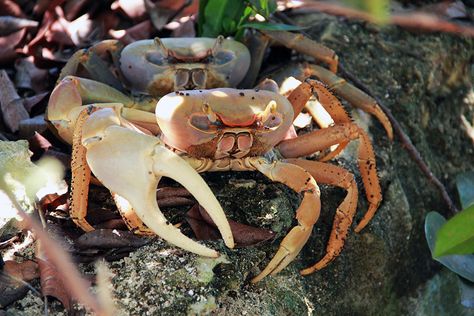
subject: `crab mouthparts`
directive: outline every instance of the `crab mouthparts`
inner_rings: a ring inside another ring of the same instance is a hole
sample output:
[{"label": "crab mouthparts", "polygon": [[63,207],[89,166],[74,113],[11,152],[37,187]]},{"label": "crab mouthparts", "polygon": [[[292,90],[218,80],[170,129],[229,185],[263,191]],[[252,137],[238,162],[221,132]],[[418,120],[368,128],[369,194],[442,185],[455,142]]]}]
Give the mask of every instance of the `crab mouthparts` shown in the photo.
[{"label": "crab mouthparts", "polygon": [[226,157],[230,157],[241,158],[245,156],[249,152],[251,148],[253,143],[253,139],[252,135],[248,132],[225,132],[221,138],[218,143],[216,153],[214,158],[219,159]]}]

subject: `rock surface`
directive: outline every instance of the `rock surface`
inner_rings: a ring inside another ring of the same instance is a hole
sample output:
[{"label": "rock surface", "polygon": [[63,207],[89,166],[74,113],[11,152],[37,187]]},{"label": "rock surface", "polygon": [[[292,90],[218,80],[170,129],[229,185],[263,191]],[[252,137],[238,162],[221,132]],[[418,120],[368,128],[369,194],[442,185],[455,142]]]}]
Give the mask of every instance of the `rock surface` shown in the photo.
[{"label": "rock surface", "polygon": [[[345,194],[342,190],[322,185],[322,214],[305,248],[292,264],[282,272],[255,285],[249,284],[249,279],[260,271],[276,251],[281,238],[294,223],[293,212],[299,202],[298,196],[282,185],[272,184],[261,176],[251,173],[224,173],[205,176],[230,217],[241,222],[273,229],[279,234],[275,242],[230,251],[220,242],[208,242],[210,246],[222,252],[225,258],[216,260],[200,258],[157,241],[134,252],[130,257],[108,264],[112,270],[117,307],[125,314],[135,315],[178,314],[255,315],[473,315],[473,311],[459,305],[460,296],[455,276],[432,260],[424,237],[423,224],[425,216],[429,211],[437,211],[448,216],[447,208],[436,189],[427,180],[404,150],[398,139],[390,144],[379,122],[356,110],[350,111],[360,126],[367,126],[375,147],[384,200],[373,221],[359,234],[351,232],[340,256],[325,269],[307,277],[301,277],[298,271],[317,261],[324,253],[335,210]],[[461,125],[461,114],[471,121],[474,115],[474,93],[472,89],[474,40],[445,34],[416,33],[391,26],[380,28],[320,14],[305,17],[297,23],[312,26],[307,32],[337,52],[346,69],[357,77],[389,107],[434,173],[446,186],[451,196],[455,197],[454,178],[461,172],[474,169],[474,146]],[[334,162],[347,168],[354,173],[361,188],[353,145]],[[42,313],[42,307],[34,303],[21,306],[19,302],[8,311],[6,315],[17,315],[22,307]],[[366,200],[360,195],[357,220],[366,208]]]}]

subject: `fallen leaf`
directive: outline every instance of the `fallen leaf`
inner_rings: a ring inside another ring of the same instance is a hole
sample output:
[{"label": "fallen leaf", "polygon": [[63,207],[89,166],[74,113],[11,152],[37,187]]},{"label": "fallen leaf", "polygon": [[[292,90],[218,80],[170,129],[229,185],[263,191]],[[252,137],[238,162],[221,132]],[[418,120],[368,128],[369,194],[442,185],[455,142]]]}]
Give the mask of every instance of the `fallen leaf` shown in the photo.
[{"label": "fallen leaf", "polygon": [[16,91],[14,86],[5,70],[0,70],[0,108],[3,115],[3,119],[9,130],[13,132],[17,132],[19,128],[20,121],[29,118],[29,115],[25,108],[24,109],[23,103]]},{"label": "fallen leaf", "polygon": [[192,199],[176,196],[178,197],[170,197],[158,199],[157,202],[159,207],[167,207],[186,206],[190,206],[195,204],[197,202],[193,199]]},{"label": "fallen leaf", "polygon": [[55,298],[59,300],[63,305],[65,309],[69,311],[72,306],[72,297],[70,293],[66,290],[62,276],[59,273],[56,267],[49,259],[44,251],[43,251],[41,242],[38,241],[37,246],[36,254],[38,262],[40,275],[40,279],[41,291],[42,295],[46,296],[50,296]]},{"label": "fallen leaf", "polygon": [[111,9],[115,11],[116,10],[121,12],[130,18],[136,21],[145,18],[147,12],[145,6],[144,0],[115,0],[111,5]]},{"label": "fallen leaf", "polygon": [[109,33],[112,37],[119,40],[126,45],[138,40],[151,38],[150,37],[153,30],[153,26],[149,20],[146,20],[133,26],[125,30],[110,30]]},{"label": "fallen leaf", "polygon": [[[243,224],[229,219],[229,224],[237,247],[252,246],[271,239],[275,237],[275,233],[273,231],[261,228],[258,228]],[[207,237],[212,240],[219,239],[221,238],[219,233],[214,223],[206,211],[197,203],[186,215],[186,219],[195,233],[198,240],[206,240]],[[217,238],[213,238],[217,235]]]},{"label": "fallen leaf", "polygon": [[45,69],[40,69],[35,66],[33,57],[31,55],[30,57],[18,59],[15,62],[15,85],[17,89],[26,89],[34,91],[36,93],[44,92],[48,87],[48,79],[47,81],[48,71]]},{"label": "fallen leaf", "polygon": [[38,27],[38,22],[33,20],[23,19],[25,18],[19,18],[11,16],[0,16],[0,36],[6,36],[23,29],[34,28]]},{"label": "fallen leaf", "polygon": [[22,138],[27,138],[31,137],[35,135],[35,133],[42,133],[46,131],[47,129],[47,124],[45,120],[44,119],[44,114],[36,116],[35,117],[22,120],[19,125],[19,136]]},{"label": "fallen leaf", "polygon": [[42,93],[41,93],[25,98],[23,98],[23,104],[26,110],[30,113],[34,107],[43,101],[47,95],[51,92],[47,91]]},{"label": "fallen leaf", "polygon": [[96,230],[82,234],[77,240],[76,239],[74,244],[76,248],[81,249],[89,249],[91,248],[108,249],[126,247],[130,247],[137,248],[141,247],[149,243],[149,239],[143,238],[136,235],[131,232],[127,231],[122,231],[107,229],[96,229]]},{"label": "fallen leaf", "polygon": [[20,44],[26,33],[26,29],[21,29],[23,30],[18,31],[6,36],[0,37],[0,64],[5,64],[10,62],[17,56],[16,47]]},{"label": "fallen leaf", "polygon": [[190,192],[186,189],[182,187],[161,187],[157,189],[156,194],[157,199],[161,199],[165,198],[174,197],[180,196],[181,197],[193,198]]},{"label": "fallen leaf", "polygon": [[5,16],[11,16],[20,17],[24,15],[19,5],[15,2],[11,0],[0,0],[0,15]]},{"label": "fallen leaf", "polygon": [[16,279],[22,280],[27,282],[35,279],[39,277],[39,272],[37,263],[31,260],[27,260],[22,262],[18,262],[10,260],[6,260],[4,264],[3,269],[3,273],[4,273]]},{"label": "fallen leaf", "polygon": [[39,133],[35,133],[33,136],[28,139],[29,147],[30,150],[32,151],[34,156],[39,156],[52,147],[52,144],[43,136]]}]

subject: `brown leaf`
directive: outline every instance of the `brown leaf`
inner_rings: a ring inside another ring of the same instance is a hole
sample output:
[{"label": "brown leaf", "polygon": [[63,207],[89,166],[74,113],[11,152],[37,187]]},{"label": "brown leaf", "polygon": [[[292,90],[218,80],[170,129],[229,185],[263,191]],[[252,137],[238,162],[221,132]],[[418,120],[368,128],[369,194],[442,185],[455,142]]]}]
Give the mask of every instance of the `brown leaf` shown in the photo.
[{"label": "brown leaf", "polygon": [[36,93],[42,92],[47,90],[48,84],[47,75],[48,77],[48,71],[45,69],[41,69],[37,68],[33,62],[33,57],[31,56],[27,58],[17,59],[15,62],[15,85],[17,89],[19,88],[32,90]]},{"label": "brown leaf", "polygon": [[53,146],[52,145],[44,136],[43,136],[39,133],[35,133],[33,136],[28,139],[29,144],[29,148],[33,153],[35,155],[39,155],[46,151]]},{"label": "brown leaf", "polygon": [[138,40],[151,38],[150,37],[153,30],[153,26],[149,20],[146,20],[140,23],[139,23],[128,29],[124,30],[110,30],[109,33],[112,37],[119,40],[126,45]]},{"label": "brown leaf", "polygon": [[137,20],[141,20],[145,17],[147,12],[146,11],[145,5],[143,0],[117,0],[113,2],[111,6],[112,10],[118,10],[120,11],[130,18],[136,21]]},{"label": "brown leaf", "polygon": [[6,260],[3,269],[3,273],[4,273],[16,279],[19,279],[25,281],[30,281],[39,277],[39,272],[37,263],[31,260],[20,262],[10,260]]},{"label": "brown leaf", "polygon": [[45,97],[49,94],[48,90],[47,92],[40,93],[26,98],[23,98],[23,104],[26,110],[30,113],[32,109],[33,108],[46,98]]},{"label": "brown leaf", "polygon": [[[229,219],[229,224],[237,247],[244,247],[258,244],[271,239],[275,237],[275,233],[270,230],[249,226]],[[220,235],[214,223],[205,210],[200,205],[196,204],[187,214],[187,220],[199,240],[206,240],[206,236],[210,236],[212,240],[219,239]],[[216,234],[219,238],[213,238]]]},{"label": "brown leaf", "polygon": [[19,125],[19,134],[21,138],[27,138],[32,137],[37,133],[42,133],[46,131],[47,129],[47,124],[45,120],[44,119],[44,114],[31,118],[22,120]]},{"label": "brown leaf", "polygon": [[157,199],[161,199],[165,198],[174,197],[180,196],[181,197],[193,198],[190,192],[186,189],[182,187],[161,187],[157,189],[156,194]]},{"label": "brown leaf", "polygon": [[10,63],[17,55],[16,48],[20,43],[26,34],[26,29],[21,30],[13,33],[7,36],[0,37],[0,64]]},{"label": "brown leaf", "polygon": [[129,247],[138,248],[143,246],[149,243],[149,239],[139,237],[131,232],[127,231],[122,231],[107,229],[98,229],[93,231],[85,233],[78,238],[75,242],[75,246],[79,249],[86,249],[93,248],[108,249],[125,247]]},{"label": "brown leaf", "polygon": [[51,193],[44,196],[39,202],[39,204],[42,210],[54,211],[55,210],[59,207],[64,205],[68,203],[69,194],[68,193],[62,194],[55,193]]},{"label": "brown leaf", "polygon": [[23,12],[18,4],[11,0],[0,0],[0,15],[5,16],[9,15],[10,16],[14,16],[19,17],[23,16]]},{"label": "brown leaf", "polygon": [[207,223],[202,217],[199,210],[200,206],[196,203],[186,214],[186,220],[191,227],[195,235],[198,240],[217,240],[221,238],[220,234],[215,226]]},{"label": "brown leaf", "polygon": [[65,16],[68,21],[71,21],[78,17],[78,16],[83,8],[88,4],[89,4],[90,0],[68,0],[70,1],[66,1],[64,8]]},{"label": "brown leaf", "polygon": [[37,258],[39,267],[40,277],[41,293],[45,296],[50,296],[55,298],[59,300],[67,310],[70,310],[72,305],[72,297],[65,287],[64,282],[62,277],[53,263],[49,259],[46,254],[42,249],[42,245],[38,241],[37,250]]},{"label": "brown leaf", "polygon": [[0,106],[3,116],[4,122],[11,131],[14,132],[18,131],[20,122],[21,121],[29,118],[29,114],[24,107],[22,101],[19,97],[14,87],[5,70],[0,70]]},{"label": "brown leaf", "polygon": [[158,206],[161,207],[167,207],[186,206],[190,206],[195,204],[196,202],[195,200],[191,198],[191,199],[183,197],[175,196],[177,197],[171,197],[161,198],[157,200]]},{"label": "brown leaf", "polygon": [[166,25],[167,30],[168,29],[172,29],[172,37],[196,37],[195,22],[195,21],[193,17],[183,17],[175,21],[174,21]]},{"label": "brown leaf", "polygon": [[25,28],[35,28],[39,25],[37,21],[20,18],[15,17],[11,16],[0,16],[0,36],[5,36],[18,31]]}]

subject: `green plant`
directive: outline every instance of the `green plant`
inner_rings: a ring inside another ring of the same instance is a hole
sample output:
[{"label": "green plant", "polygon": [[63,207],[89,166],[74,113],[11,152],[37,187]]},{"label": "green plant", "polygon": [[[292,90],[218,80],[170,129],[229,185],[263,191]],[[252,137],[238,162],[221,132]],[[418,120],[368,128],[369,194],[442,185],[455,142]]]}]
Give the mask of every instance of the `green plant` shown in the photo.
[{"label": "green plant", "polygon": [[[237,40],[241,39],[246,28],[250,28],[274,30],[299,30],[303,28],[291,25],[274,23],[269,22],[270,16],[277,10],[276,0],[201,0],[199,6],[198,31],[198,36],[207,37],[216,37],[220,35],[227,36],[234,36]],[[265,21],[259,21],[254,18],[258,15],[260,19]]]},{"label": "green plant", "polygon": [[464,209],[452,218],[447,221],[442,215],[436,212],[432,212],[428,213],[425,219],[425,235],[433,258],[455,273],[460,276],[460,285],[462,298],[461,303],[467,307],[474,307],[474,255],[472,254],[474,251],[474,172],[466,172],[457,177],[456,182],[461,204]]}]

